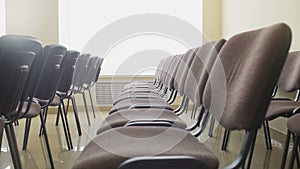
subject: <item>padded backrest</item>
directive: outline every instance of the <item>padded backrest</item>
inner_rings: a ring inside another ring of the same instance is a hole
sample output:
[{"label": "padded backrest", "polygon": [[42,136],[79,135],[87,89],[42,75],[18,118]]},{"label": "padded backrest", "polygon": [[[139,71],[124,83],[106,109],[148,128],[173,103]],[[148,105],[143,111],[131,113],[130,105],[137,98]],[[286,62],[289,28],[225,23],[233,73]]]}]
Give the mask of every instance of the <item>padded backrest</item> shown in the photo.
[{"label": "padded backrest", "polygon": [[204,91],[203,105],[215,118],[222,126],[229,130],[256,129],[261,126],[272,95],[273,90],[277,82],[286,57],[288,53],[291,41],[291,30],[286,24],[277,24],[272,26],[235,35],[227,41],[221,50],[212,69],[209,79]]},{"label": "padded backrest", "polygon": [[45,58],[42,53],[43,53],[43,48],[40,41],[37,39],[33,37],[26,36],[20,35],[5,35],[0,38],[0,53],[4,51],[2,50],[5,49],[15,51],[33,52],[35,55],[34,61],[33,61],[31,69],[29,71],[28,75],[24,89],[24,92],[23,97],[25,98],[29,97],[33,97],[37,87],[39,81],[40,75],[40,73],[43,68],[45,64]]},{"label": "padded backrest", "polygon": [[225,41],[226,40],[222,39],[220,40],[206,43],[200,47],[197,51],[196,55],[195,55],[190,67],[188,70],[184,88],[184,95],[186,95],[196,106],[200,106],[202,103],[202,97],[204,88],[208,78],[209,73],[214,62],[217,56],[217,55],[225,42]]},{"label": "padded backrest", "polygon": [[66,56],[67,56],[65,61],[64,64],[62,71],[62,75],[58,89],[58,91],[63,92],[68,92],[70,88],[72,82],[74,70],[75,70],[75,65],[79,55],[81,54],[77,51],[72,50],[68,50]]},{"label": "padded backrest", "polygon": [[1,54],[0,69],[0,80],[1,78],[0,85],[0,116],[6,116],[10,113],[15,111],[19,102],[25,101],[22,99],[22,95],[25,84],[29,70],[32,64],[35,57],[35,54],[32,52],[12,51],[12,47],[8,50],[4,50]]},{"label": "padded backrest", "polygon": [[86,86],[87,87],[89,87],[92,83],[95,78],[99,62],[99,58],[100,59],[98,56],[94,56],[90,58],[87,66],[87,73],[85,78],[84,83]]},{"label": "padded backrest", "polygon": [[163,66],[164,66],[166,59],[165,57],[164,59],[163,59],[160,61],[158,66],[157,67],[155,74],[155,77],[158,81],[160,79]]},{"label": "padded backrest", "polygon": [[51,99],[54,95],[59,83],[59,81],[61,74],[60,67],[61,69],[61,64],[63,59],[66,55],[67,50],[65,47],[58,45],[48,45],[44,47],[44,55],[47,55],[45,66],[42,72],[41,73],[41,78],[35,97],[39,99],[47,100]]},{"label": "padded backrest", "polygon": [[170,68],[168,72],[169,76],[170,77],[166,80],[166,84],[169,90],[170,88],[170,90],[174,89],[174,84],[175,78],[179,65],[180,62],[183,56],[183,54],[179,55],[175,55],[172,62],[172,66]]},{"label": "padded backrest", "polygon": [[171,56],[167,59],[169,59],[168,66],[168,67],[164,72],[164,78],[162,80],[163,84],[167,87],[169,88],[169,84],[173,77],[172,77],[174,69],[177,69],[177,65],[175,64],[176,60],[177,56],[176,58],[177,55],[173,56]]},{"label": "padded backrest", "polygon": [[199,48],[195,48],[187,51],[182,58],[179,65],[178,64],[177,72],[175,76],[174,87],[179,93],[181,95],[183,95],[183,93],[186,77],[188,70],[195,56],[198,49]]},{"label": "padded backrest", "polygon": [[72,87],[73,92],[79,92],[79,89],[80,91],[82,87],[85,79],[84,78],[86,74],[87,70],[87,66],[89,59],[91,55],[86,53],[85,54],[81,54],[78,58],[77,62],[76,63],[74,75],[72,83],[73,87],[73,89]]},{"label": "padded backrest", "polygon": [[100,56],[99,63],[96,74],[95,78],[94,83],[97,82],[101,71],[103,60],[104,62],[104,58],[101,58]]},{"label": "padded backrest", "polygon": [[277,86],[281,89],[287,92],[290,92],[300,89],[300,52],[298,51],[296,52],[290,52],[287,58],[281,73]]},{"label": "padded backrest", "polygon": [[160,81],[164,84],[165,84],[168,77],[169,76],[168,71],[172,65],[173,57],[175,56],[171,56],[167,57],[167,58],[161,70]]}]

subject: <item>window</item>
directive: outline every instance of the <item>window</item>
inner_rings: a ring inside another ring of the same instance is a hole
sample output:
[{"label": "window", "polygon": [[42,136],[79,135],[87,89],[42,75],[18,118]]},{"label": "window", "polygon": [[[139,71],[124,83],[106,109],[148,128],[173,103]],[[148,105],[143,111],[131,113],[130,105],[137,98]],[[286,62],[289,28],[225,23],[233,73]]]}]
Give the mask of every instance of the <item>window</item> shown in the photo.
[{"label": "window", "polygon": [[59,0],[59,42],[69,48],[91,53],[105,58],[103,65],[102,74],[111,75],[119,74],[124,75],[149,74],[154,75],[154,68],[161,58],[176,54],[184,53],[187,49],[201,45],[202,41],[202,0],[104,0],[89,0],[85,1],[79,0]]}]

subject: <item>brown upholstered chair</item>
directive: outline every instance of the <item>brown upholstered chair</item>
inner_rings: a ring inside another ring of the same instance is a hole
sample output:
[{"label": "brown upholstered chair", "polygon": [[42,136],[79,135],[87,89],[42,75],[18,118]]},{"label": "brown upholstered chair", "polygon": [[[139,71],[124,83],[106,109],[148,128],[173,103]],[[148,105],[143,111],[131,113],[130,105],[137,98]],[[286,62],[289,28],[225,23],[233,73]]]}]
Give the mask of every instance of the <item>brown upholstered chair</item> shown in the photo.
[{"label": "brown upholstered chair", "polygon": [[286,62],[284,66],[277,85],[278,88],[285,92],[290,92],[297,91],[297,93],[294,99],[295,100],[292,100],[288,98],[275,98],[271,101],[270,106],[266,115],[264,126],[265,135],[267,148],[272,149],[271,137],[270,134],[268,121],[271,121],[280,117],[284,117],[287,118],[298,112],[298,107],[300,107],[299,99],[300,95],[300,52],[291,52],[288,56]]},{"label": "brown upholstered chair", "polygon": [[[289,169],[293,169],[295,159],[300,157],[299,156],[298,152],[299,153],[297,149],[299,148],[300,126],[300,114],[297,114],[289,118],[287,122],[288,134],[287,136],[288,140],[286,141],[289,141],[284,144],[286,144],[284,152],[283,160],[285,161],[286,159],[286,154],[284,153],[287,153],[290,141],[289,138],[292,133],[294,137],[293,144],[292,152],[289,165]],[[283,168],[285,167],[285,164],[284,164],[280,167]],[[298,158],[297,160],[299,160]],[[298,167],[299,169],[299,166]]]},{"label": "brown upholstered chair", "polygon": [[[201,106],[202,102],[202,95],[208,76],[208,75],[218,53],[225,42],[223,39],[216,42],[209,42],[205,44],[198,48],[195,56],[192,56],[193,60],[188,71],[187,72],[185,85],[183,90],[183,94],[192,101],[195,105],[197,107]],[[197,128],[202,118],[198,116],[198,121],[192,126],[187,127],[186,125],[173,111],[160,109],[153,109],[125,109],[115,112],[110,115],[105,119],[96,134],[98,134],[111,128],[119,127],[123,126],[128,123],[132,123],[137,122],[146,121],[150,123],[153,122],[160,122],[165,121],[169,123],[174,127],[185,129],[191,131]],[[199,135],[203,130],[200,131],[195,135]],[[191,57],[189,54],[184,57]],[[168,83],[174,83],[173,81]]]},{"label": "brown upholstered chair", "polygon": [[[209,110],[212,116],[224,127],[231,130],[245,130],[246,134],[239,156],[227,168],[239,168],[244,162],[254,141],[258,129],[262,124],[271,98],[272,92],[275,86],[290,46],[291,40],[291,32],[288,26],[284,24],[277,24],[266,28],[243,33],[236,35],[229,39],[222,49],[212,69],[209,79],[211,82],[206,84],[204,92],[203,103],[204,107]],[[209,149],[202,144],[191,134],[181,129],[169,127],[142,126],[128,126],[109,130],[95,137],[85,148],[73,165],[74,169],[84,168],[127,169],[136,169],[142,167],[146,169],[155,168],[163,169],[168,168],[180,169],[211,168],[218,168],[218,160]],[[222,91],[226,89],[224,96],[226,100],[220,95],[218,91]],[[217,81],[223,77],[225,84]],[[217,105],[224,105],[220,107],[214,107]]]},{"label": "brown upholstered chair", "polygon": [[[268,150],[272,149],[271,135],[269,129],[269,122],[276,119],[280,117],[288,118],[299,111],[298,107],[300,107],[299,99],[300,93],[300,52],[290,52],[286,60],[276,87],[274,88],[273,96],[275,96],[278,88],[285,92],[290,93],[288,92],[298,91],[293,101],[289,98],[273,98],[268,109],[263,126],[265,137],[266,146]],[[222,150],[226,150],[230,135],[230,131],[226,130],[224,134],[224,138],[222,148]],[[283,160],[282,164],[286,163]]]}]

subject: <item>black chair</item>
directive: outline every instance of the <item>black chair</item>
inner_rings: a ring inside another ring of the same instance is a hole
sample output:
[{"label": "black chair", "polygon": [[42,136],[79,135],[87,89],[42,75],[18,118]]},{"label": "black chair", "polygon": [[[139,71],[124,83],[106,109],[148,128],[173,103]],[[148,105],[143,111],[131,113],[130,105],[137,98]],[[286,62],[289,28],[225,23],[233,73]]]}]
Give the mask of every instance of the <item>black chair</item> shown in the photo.
[{"label": "black chair", "polygon": [[[64,113],[64,121],[68,121],[67,117],[69,102],[72,92],[70,89],[72,82],[74,72],[77,59],[80,54],[78,51],[71,50],[67,52],[67,56],[63,65],[62,72],[62,78],[61,78],[59,86],[56,93],[56,96],[58,101],[57,102],[53,102],[49,105],[51,106],[57,106],[61,105]],[[75,104],[73,104],[74,114],[75,119],[78,132],[78,134],[80,137],[82,133],[81,131],[80,120],[79,122],[78,112]],[[60,117],[62,112],[58,110],[57,115],[56,122],[56,126],[58,125],[59,117]],[[67,100],[67,108],[65,108],[64,101],[66,98]]]},{"label": "black chair", "polygon": [[[21,111],[23,109],[25,100],[33,98],[28,98],[29,96],[28,91],[30,83],[29,80],[33,77],[35,72],[33,68],[33,64],[39,63],[40,57],[42,50],[41,43],[36,39],[32,37],[25,36],[11,35],[7,35],[0,38],[0,75],[1,79],[0,96],[0,113],[5,119],[5,129],[14,166],[14,167],[18,169],[23,167],[22,166],[20,158],[16,139],[13,126],[13,122],[17,120],[22,116]],[[26,107],[29,108],[30,104]]]},{"label": "black chair", "polygon": [[22,114],[20,118],[26,118],[24,139],[23,144],[23,150],[26,150],[29,134],[31,122],[31,119],[35,117],[40,116],[41,125],[45,139],[46,144],[49,158],[50,162],[51,168],[54,168],[54,165],[51,152],[46,129],[45,124],[45,120],[44,115],[46,112],[55,95],[56,90],[58,86],[60,74],[60,67],[62,60],[66,53],[66,48],[62,46],[58,45],[49,45],[44,47],[43,55],[45,60],[44,61],[45,66],[40,70],[38,71],[40,76],[38,84],[34,93],[34,100],[32,102],[25,102],[25,104],[31,104],[31,107],[28,110],[24,105],[21,114]]}]

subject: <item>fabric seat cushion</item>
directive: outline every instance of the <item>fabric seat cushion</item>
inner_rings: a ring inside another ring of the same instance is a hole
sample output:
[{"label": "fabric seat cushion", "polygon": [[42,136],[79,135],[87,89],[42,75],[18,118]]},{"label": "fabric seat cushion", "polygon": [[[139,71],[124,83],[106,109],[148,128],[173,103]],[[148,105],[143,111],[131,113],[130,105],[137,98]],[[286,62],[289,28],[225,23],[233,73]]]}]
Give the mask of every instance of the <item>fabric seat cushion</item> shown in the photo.
[{"label": "fabric seat cushion", "polygon": [[133,100],[128,99],[123,101],[122,101],[118,103],[110,110],[109,114],[110,114],[119,110],[128,109],[133,105],[139,105],[156,106],[161,108],[159,109],[167,109],[172,111],[173,110],[172,106],[165,101],[160,99],[131,99]]},{"label": "fabric seat cushion", "polygon": [[281,116],[288,117],[289,117],[292,112],[295,108],[300,107],[300,103],[298,102],[291,101],[287,100],[272,100],[270,104],[267,112],[266,115],[265,119],[268,120],[272,120],[276,118]]},{"label": "fabric seat cushion", "polygon": [[[24,102],[23,105],[22,109],[20,113],[21,116],[24,115],[23,118],[32,118],[38,116],[41,110],[41,107],[38,103],[32,102],[29,110],[25,115],[25,113],[28,103],[29,102]],[[12,116],[17,115],[17,111],[13,113],[12,112]]]},{"label": "fabric seat cushion", "polygon": [[97,134],[99,134],[104,131],[108,130],[112,128],[121,127],[125,125],[128,122],[132,120],[165,120],[172,123],[172,127],[176,127],[179,128],[184,129],[187,127],[186,123],[173,112],[169,110],[151,109],[124,109],[126,110],[121,110],[110,115],[105,119],[100,127],[97,132]]},{"label": "fabric seat cushion", "polygon": [[211,151],[198,141],[199,140],[186,131],[181,129],[170,127],[150,127],[132,126],[130,127],[120,127],[106,131],[97,136],[88,144],[75,162],[72,168],[75,169],[117,169],[122,162],[133,157],[148,156],[176,156],[181,155],[192,156],[197,158],[212,169],[218,168],[219,162],[215,155]]},{"label": "fabric seat cushion", "polygon": [[299,136],[300,136],[300,114],[297,114],[293,116],[288,119],[287,124],[288,129],[293,133],[294,133]]}]

